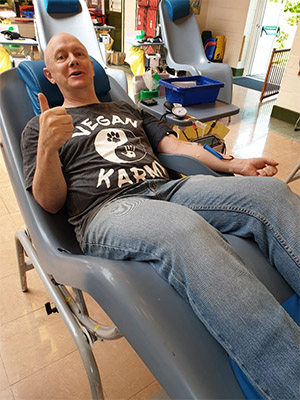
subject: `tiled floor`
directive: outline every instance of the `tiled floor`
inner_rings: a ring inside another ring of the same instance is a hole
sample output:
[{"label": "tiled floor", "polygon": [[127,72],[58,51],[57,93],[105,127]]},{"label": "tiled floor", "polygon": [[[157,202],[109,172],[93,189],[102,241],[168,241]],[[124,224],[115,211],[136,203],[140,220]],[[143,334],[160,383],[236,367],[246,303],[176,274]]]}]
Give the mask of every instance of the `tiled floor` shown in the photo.
[{"label": "tiled floor", "polygon": [[[14,245],[14,232],[22,226],[22,219],[10,185],[3,160],[1,155],[0,162],[0,400],[24,400],[89,399],[89,386],[77,351],[59,315],[55,313],[48,317],[44,310],[44,303],[50,300],[34,270],[28,273],[29,291],[25,294],[20,289]],[[238,157],[268,156],[280,161],[278,179],[285,180],[292,168],[300,161],[300,133],[293,132],[293,126],[270,118],[270,113],[274,100],[258,106],[259,93],[234,85],[234,97],[233,102],[241,107],[240,114],[233,117],[229,126],[231,130],[226,139],[229,152]],[[125,339],[113,342],[95,343],[95,355],[99,363],[106,399],[146,399],[160,392],[160,387],[153,376],[132,349]],[[93,311],[92,315],[98,320],[109,320],[88,296],[87,301]],[[290,184],[291,189],[300,194],[300,179]],[[227,120],[222,121],[227,124]]]}]

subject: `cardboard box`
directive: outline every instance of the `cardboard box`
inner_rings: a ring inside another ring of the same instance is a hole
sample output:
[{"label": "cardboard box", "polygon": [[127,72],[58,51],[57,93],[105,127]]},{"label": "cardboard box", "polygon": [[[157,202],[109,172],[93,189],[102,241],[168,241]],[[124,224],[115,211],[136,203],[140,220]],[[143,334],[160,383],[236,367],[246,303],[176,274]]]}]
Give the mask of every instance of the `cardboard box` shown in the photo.
[{"label": "cardboard box", "polygon": [[111,63],[111,64],[116,65],[123,65],[125,60],[125,53],[121,52],[113,51],[110,57]]}]

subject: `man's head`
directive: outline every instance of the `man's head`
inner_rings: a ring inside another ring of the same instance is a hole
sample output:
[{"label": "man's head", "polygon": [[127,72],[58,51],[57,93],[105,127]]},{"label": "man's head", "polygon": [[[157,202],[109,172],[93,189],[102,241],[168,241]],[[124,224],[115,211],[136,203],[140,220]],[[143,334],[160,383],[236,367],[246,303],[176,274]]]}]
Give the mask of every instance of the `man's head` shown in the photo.
[{"label": "man's head", "polygon": [[47,79],[53,84],[57,84],[65,99],[72,98],[79,95],[81,97],[82,93],[91,94],[94,92],[94,86],[93,81],[94,73],[93,64],[84,45],[74,36],[66,33],[60,33],[53,36],[50,40],[46,48],[44,57],[46,66],[44,69],[44,73]]}]

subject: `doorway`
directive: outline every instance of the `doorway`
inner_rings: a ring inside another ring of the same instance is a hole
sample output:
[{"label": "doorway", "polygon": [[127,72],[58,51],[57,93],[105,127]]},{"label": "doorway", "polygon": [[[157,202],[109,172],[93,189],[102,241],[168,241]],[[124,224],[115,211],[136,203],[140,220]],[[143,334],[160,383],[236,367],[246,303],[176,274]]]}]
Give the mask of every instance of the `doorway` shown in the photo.
[{"label": "doorway", "polygon": [[[251,0],[256,6],[256,12],[254,16],[250,38],[248,58],[245,65],[245,74],[260,80],[264,80],[267,72],[270,59],[273,49],[286,48],[290,48],[292,45],[296,30],[296,26],[290,26],[287,22],[287,13],[284,12],[285,5],[287,0]],[[283,37],[283,32],[287,38],[282,45],[279,38]]]},{"label": "doorway", "polygon": [[109,33],[114,41],[113,46],[113,51],[123,51],[124,45],[124,28],[123,30],[124,25],[123,20],[124,12],[125,0],[105,0],[105,4],[106,24],[115,28]]}]

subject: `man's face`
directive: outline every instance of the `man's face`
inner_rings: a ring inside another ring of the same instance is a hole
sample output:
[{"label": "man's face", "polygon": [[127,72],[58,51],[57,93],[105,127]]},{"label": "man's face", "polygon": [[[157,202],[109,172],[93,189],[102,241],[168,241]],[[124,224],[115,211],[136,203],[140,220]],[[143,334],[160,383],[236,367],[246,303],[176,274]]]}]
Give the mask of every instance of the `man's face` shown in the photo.
[{"label": "man's face", "polygon": [[93,84],[94,71],[92,62],[89,57],[86,49],[81,42],[71,35],[63,34],[59,34],[52,38],[47,47],[45,54],[46,69],[45,67],[44,73],[51,83],[56,83],[63,93],[71,89],[77,89],[86,88],[88,85]]}]

